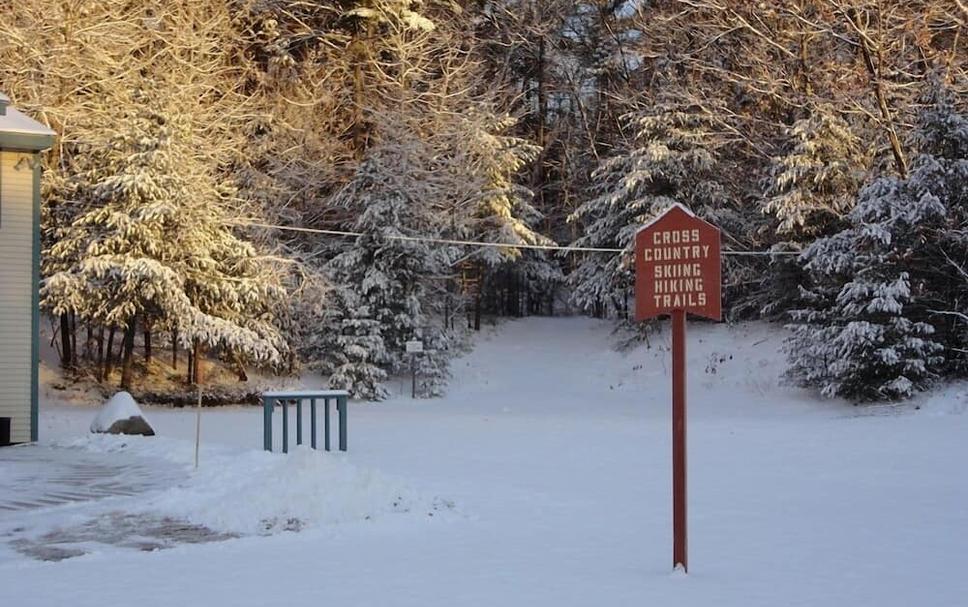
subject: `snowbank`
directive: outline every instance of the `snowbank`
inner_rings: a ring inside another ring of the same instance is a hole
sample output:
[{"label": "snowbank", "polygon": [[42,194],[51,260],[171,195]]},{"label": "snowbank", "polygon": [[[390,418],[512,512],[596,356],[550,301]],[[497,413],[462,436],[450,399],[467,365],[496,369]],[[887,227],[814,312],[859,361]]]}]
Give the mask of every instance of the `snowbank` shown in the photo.
[{"label": "snowbank", "polygon": [[432,518],[436,511],[447,508],[442,501],[425,499],[401,481],[351,464],[343,457],[298,446],[294,452],[284,455],[253,451],[224,456],[208,461],[186,486],[175,488],[154,499],[148,508],[217,530],[246,534],[254,534],[370,520],[392,513],[409,513]]},{"label": "snowbank", "polygon": [[[111,397],[100,410],[89,428],[92,433],[104,433],[108,432],[126,434],[124,429],[119,430],[114,426],[120,422],[130,422],[136,420],[140,420],[139,428],[146,428],[153,433],[139,406],[128,392],[121,391]],[[139,435],[147,432],[139,431]]]},{"label": "snowbank", "polygon": [[129,511],[157,514],[205,526],[213,530],[243,535],[263,534],[340,524],[370,521],[389,515],[402,514],[424,519],[439,517],[453,511],[453,505],[444,499],[424,497],[402,480],[351,464],[346,455],[297,447],[289,455],[217,446],[202,447],[200,469],[192,470],[193,446],[190,441],[162,438],[147,439],[140,437],[99,435],[53,444],[57,446],[96,452],[123,452],[139,458],[165,459],[192,471],[185,482],[139,498]]}]

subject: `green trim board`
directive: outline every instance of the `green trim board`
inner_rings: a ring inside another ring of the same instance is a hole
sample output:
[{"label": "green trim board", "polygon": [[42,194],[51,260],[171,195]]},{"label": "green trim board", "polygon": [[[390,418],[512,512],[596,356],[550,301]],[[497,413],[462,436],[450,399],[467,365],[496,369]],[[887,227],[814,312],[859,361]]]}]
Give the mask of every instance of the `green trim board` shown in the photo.
[{"label": "green trim board", "polygon": [[33,156],[33,213],[32,278],[31,363],[31,386],[30,433],[32,443],[39,440],[39,350],[40,336],[39,332],[40,320],[39,298],[41,241],[40,237],[41,199],[41,164],[39,156],[36,152]]},{"label": "green trim board", "polygon": [[0,131],[0,149],[4,149],[8,151],[21,151],[36,152],[50,149],[54,143],[54,135],[10,132]]}]

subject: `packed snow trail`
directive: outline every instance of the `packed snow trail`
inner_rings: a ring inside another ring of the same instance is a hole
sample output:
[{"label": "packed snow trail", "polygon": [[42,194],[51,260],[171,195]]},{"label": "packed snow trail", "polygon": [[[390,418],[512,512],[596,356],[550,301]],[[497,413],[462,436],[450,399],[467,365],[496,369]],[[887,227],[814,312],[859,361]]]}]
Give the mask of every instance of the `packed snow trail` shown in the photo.
[{"label": "packed snow trail", "polygon": [[[529,319],[507,323],[481,337],[474,351],[456,362],[451,390],[445,399],[416,402],[401,396],[380,404],[351,404],[349,462],[407,481],[423,495],[439,496],[455,504],[456,516],[385,516],[366,521],[308,526],[298,533],[282,533],[126,556],[93,554],[51,565],[27,561],[0,565],[0,583],[17,605],[125,606],[137,587],[139,605],[316,605],[322,602],[352,606],[491,607],[498,605],[537,607],[656,605],[737,607],[780,606],[961,607],[968,592],[968,507],[968,487],[962,469],[968,450],[964,387],[955,385],[922,400],[920,412],[912,407],[861,409],[779,386],[781,332],[763,325],[689,324],[690,575],[671,575],[670,432],[667,336],[654,335],[651,348],[615,353],[609,324],[583,319]],[[261,412],[256,408],[228,408],[204,412],[203,442],[257,450],[261,443]],[[89,409],[46,407],[42,433],[70,437],[89,422]],[[161,437],[193,437],[192,412],[153,408],[147,411]],[[215,478],[227,461],[208,459]],[[107,576],[125,584],[101,584]]]}]

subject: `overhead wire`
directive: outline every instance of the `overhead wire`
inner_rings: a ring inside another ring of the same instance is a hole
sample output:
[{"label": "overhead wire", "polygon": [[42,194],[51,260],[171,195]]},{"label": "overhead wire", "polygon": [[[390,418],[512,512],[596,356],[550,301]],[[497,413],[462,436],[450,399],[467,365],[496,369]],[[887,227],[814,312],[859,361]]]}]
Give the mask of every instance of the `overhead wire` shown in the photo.
[{"label": "overhead wire", "polygon": [[[517,243],[507,243],[441,238],[425,236],[390,235],[384,237],[389,240],[412,242],[421,242],[457,246],[464,246],[553,251],[563,253],[576,253],[580,252],[597,253],[612,253],[617,254],[625,252],[623,248],[600,247],[588,247],[568,245]],[[277,225],[254,221],[234,220],[226,223],[234,226],[259,228],[313,234],[346,237],[359,237],[365,235],[360,232]],[[762,256],[785,255],[800,255],[798,251],[747,251],[725,250],[720,253],[725,256]]]}]

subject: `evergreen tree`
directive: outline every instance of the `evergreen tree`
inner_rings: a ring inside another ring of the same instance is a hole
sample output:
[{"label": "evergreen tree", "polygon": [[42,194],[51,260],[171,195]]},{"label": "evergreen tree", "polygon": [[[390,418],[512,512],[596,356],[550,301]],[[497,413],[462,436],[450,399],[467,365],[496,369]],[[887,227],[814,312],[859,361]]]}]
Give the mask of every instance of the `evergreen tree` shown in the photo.
[{"label": "evergreen tree", "polygon": [[841,218],[853,207],[870,159],[861,141],[847,122],[828,107],[819,106],[807,117],[797,121],[787,131],[788,139],[784,153],[774,159],[766,185],[766,198],[763,211],[777,220],[776,235],[779,240],[772,245],[768,269],[769,279],[749,297],[757,313],[768,318],[779,318],[800,305],[798,286],[806,280],[805,272],[794,254],[815,239],[828,235],[843,227]]},{"label": "evergreen tree", "polygon": [[[482,108],[462,118],[456,128],[458,154],[463,162],[450,168],[455,171],[463,171],[464,187],[460,188],[471,203],[462,221],[462,236],[488,241],[515,244],[554,244],[535,229],[542,216],[532,204],[533,191],[515,181],[515,175],[537,156],[539,149],[524,139],[507,135],[506,130],[515,123],[510,117],[501,115],[487,108]],[[521,249],[485,247],[476,256],[488,266],[495,266],[518,259],[522,254]]]},{"label": "evergreen tree", "polygon": [[825,108],[818,108],[808,117],[797,121],[789,131],[791,146],[785,155],[775,159],[774,174],[767,190],[768,197],[763,211],[776,217],[779,222],[778,232],[797,240],[828,231],[827,226],[835,226],[838,219],[852,208],[868,162],[862,143],[845,120]]},{"label": "evergreen tree", "polygon": [[717,159],[714,153],[713,124],[711,116],[696,108],[681,107],[672,101],[626,117],[629,126],[636,134],[624,152],[604,161],[594,175],[597,185],[597,196],[581,205],[569,219],[580,226],[584,232],[573,244],[577,246],[623,249],[622,255],[589,254],[582,259],[569,277],[574,303],[589,311],[603,305],[614,311],[623,310],[634,279],[632,260],[635,233],[641,226],[677,201],[702,214],[725,204],[724,190],[716,175]]},{"label": "evergreen tree", "polygon": [[424,346],[424,352],[417,355],[416,361],[417,385],[417,395],[424,398],[440,396],[444,394],[450,376],[450,360],[453,355],[450,351],[453,347],[452,340],[448,338],[447,332],[439,330],[435,327],[429,327],[421,333],[420,338]]},{"label": "evergreen tree", "polygon": [[[127,119],[123,131],[93,153],[97,158],[93,169],[79,179],[77,190],[85,208],[44,255],[49,276],[42,292],[44,306],[56,314],[71,311],[102,326],[122,328],[125,332],[125,361],[129,362],[135,324],[140,317],[177,329],[184,343],[220,349],[262,364],[279,364],[286,348],[274,324],[274,308],[284,296],[274,271],[256,252],[253,246],[235,237],[224,222],[227,214],[214,178],[179,139],[181,125],[144,106]],[[121,382],[130,383],[129,365]]]},{"label": "evergreen tree", "polygon": [[327,337],[324,350],[319,354],[323,355],[321,368],[330,374],[329,382],[332,387],[347,390],[355,397],[368,400],[381,400],[389,394],[381,383],[387,379],[386,367],[390,357],[384,342],[380,323],[371,316],[371,309],[363,301],[352,285],[339,286],[331,293],[329,305],[324,316],[324,327]]},{"label": "evergreen tree", "polygon": [[[544,217],[534,205],[534,191],[516,182],[515,176],[537,156],[539,149],[525,140],[504,134],[515,122],[509,117],[493,112],[467,116],[464,127],[468,134],[464,141],[471,164],[472,183],[480,184],[472,214],[465,222],[464,236],[477,240],[526,245],[554,245],[553,241],[539,231]],[[484,267],[484,280],[491,284],[500,276],[506,280],[505,286],[519,296],[522,284],[528,296],[549,294],[563,281],[563,275],[556,261],[543,250],[506,247],[481,247],[470,257]],[[518,307],[519,300],[515,299],[502,313],[520,315],[526,312]]]},{"label": "evergreen tree", "polygon": [[371,148],[352,181],[337,195],[337,204],[357,215],[350,228],[363,235],[329,262],[328,267],[332,281],[343,292],[331,326],[335,337],[334,350],[349,342],[355,347],[338,355],[343,357],[330,379],[333,386],[353,390],[355,395],[368,398],[380,398],[386,394],[377,384],[381,375],[374,366],[393,373],[406,369],[405,342],[414,338],[430,323],[425,307],[426,281],[442,274],[444,267],[440,254],[418,239],[431,224],[422,207],[405,185],[410,172],[406,154],[400,155],[401,148],[387,142]]},{"label": "evergreen tree", "polygon": [[801,256],[811,282],[802,291],[808,305],[793,313],[793,334],[788,345],[791,364],[790,377],[802,385],[818,387],[824,395],[864,400],[904,398],[925,387],[945,369],[945,347],[955,352],[963,349],[965,311],[963,307],[966,279],[964,260],[968,259],[968,246],[961,229],[968,217],[968,122],[941,92],[936,92],[933,106],[922,114],[916,141],[921,148],[908,177],[881,176],[862,190],[855,207],[846,217],[848,227],[833,235],[814,242]]}]

